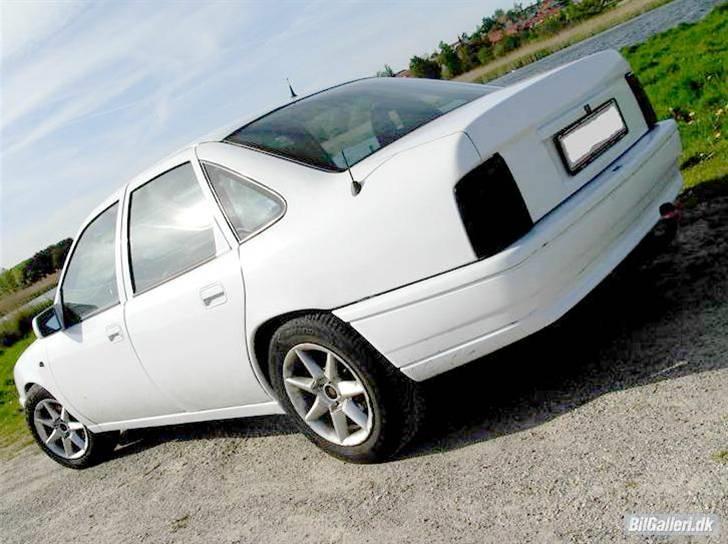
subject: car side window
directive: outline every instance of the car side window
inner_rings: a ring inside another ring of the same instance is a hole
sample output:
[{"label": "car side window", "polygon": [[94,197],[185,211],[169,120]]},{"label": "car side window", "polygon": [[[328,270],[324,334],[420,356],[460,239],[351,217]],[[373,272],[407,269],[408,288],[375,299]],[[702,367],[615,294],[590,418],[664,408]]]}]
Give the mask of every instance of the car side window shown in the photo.
[{"label": "car side window", "polygon": [[235,231],[239,241],[243,240],[281,216],[284,210],[284,203],[278,196],[254,183],[221,167],[208,163],[202,163],[203,168],[212,187],[223,209],[224,214]]},{"label": "car side window", "polygon": [[116,277],[115,257],[116,221],[119,203],[115,203],[100,214],[84,229],[74,249],[65,273],[61,289],[61,296],[66,316],[73,325],[94,314],[109,308],[119,302]]},{"label": "car side window", "polygon": [[212,218],[191,164],[185,163],[155,178],[131,192],[129,215],[129,250],[132,285],[135,293],[142,292],[195,267],[215,257],[216,249]]}]

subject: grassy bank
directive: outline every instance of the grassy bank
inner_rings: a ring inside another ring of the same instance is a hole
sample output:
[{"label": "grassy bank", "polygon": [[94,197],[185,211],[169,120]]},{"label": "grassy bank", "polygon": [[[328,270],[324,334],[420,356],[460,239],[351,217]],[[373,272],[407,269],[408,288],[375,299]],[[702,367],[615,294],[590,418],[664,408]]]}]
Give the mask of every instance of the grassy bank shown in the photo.
[{"label": "grassy bank", "polygon": [[584,40],[667,3],[672,0],[630,0],[624,2],[615,8],[558,33],[554,36],[531,42],[498,59],[460,75],[455,80],[474,82],[486,82],[545,57],[557,51]]},{"label": "grassy bank", "polygon": [[0,348],[0,453],[11,453],[32,441],[31,435],[26,429],[24,416],[18,400],[12,373],[14,364],[20,355],[34,340],[32,333],[8,348]]},{"label": "grassy bank", "polygon": [[641,44],[629,47],[622,51],[641,80],[654,106],[659,118],[675,118],[678,122],[684,150],[681,160],[681,167],[687,187],[709,180],[728,177],[728,2],[715,9],[702,20],[692,24],[684,24],[653,37]]}]

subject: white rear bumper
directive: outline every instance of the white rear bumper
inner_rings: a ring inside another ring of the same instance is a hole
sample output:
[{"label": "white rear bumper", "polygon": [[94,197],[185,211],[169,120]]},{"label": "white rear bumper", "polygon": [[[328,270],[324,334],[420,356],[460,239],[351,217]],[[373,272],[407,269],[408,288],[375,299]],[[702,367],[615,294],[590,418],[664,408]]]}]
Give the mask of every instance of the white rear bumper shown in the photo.
[{"label": "white rear bumper", "polygon": [[492,257],[337,310],[334,314],[349,323],[406,375],[416,380],[424,380],[485,355],[541,329],[562,316],[608,275],[644,237],[659,219],[659,205],[674,200],[683,183],[676,162],[682,148],[674,121],[660,123],[597,177],[537,223],[530,233],[504,251]]}]

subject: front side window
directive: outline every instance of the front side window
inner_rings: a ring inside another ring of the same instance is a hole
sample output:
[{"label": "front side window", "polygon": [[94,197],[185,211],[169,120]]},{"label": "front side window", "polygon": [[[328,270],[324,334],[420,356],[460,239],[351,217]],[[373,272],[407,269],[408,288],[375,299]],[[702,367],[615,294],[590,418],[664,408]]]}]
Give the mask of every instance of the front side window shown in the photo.
[{"label": "front side window", "polygon": [[235,231],[238,239],[242,241],[261,228],[278,218],[283,212],[283,204],[280,199],[268,191],[223,168],[207,163],[203,163],[203,167],[208,178],[228,220]]},{"label": "front side window", "polygon": [[134,292],[144,291],[186,271],[214,257],[216,252],[212,218],[193,169],[188,162],[165,173],[131,192],[129,215],[129,244],[131,276]]},{"label": "front side window", "polygon": [[61,294],[66,316],[72,324],[79,322],[93,314],[119,303],[116,278],[115,261],[115,239],[118,204],[114,204],[99,215],[82,232],[68,265],[61,289]]}]

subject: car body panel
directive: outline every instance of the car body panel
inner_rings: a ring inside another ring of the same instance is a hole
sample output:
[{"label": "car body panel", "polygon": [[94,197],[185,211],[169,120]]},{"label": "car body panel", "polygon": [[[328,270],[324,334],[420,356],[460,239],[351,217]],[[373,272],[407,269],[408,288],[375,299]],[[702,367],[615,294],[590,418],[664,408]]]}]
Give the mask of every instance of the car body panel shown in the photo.
[{"label": "car body panel", "polygon": [[592,183],[536,224],[532,231],[505,251],[476,263],[422,282],[336,310],[335,314],[351,325],[397,367],[414,379],[423,380],[491,352],[546,325],[561,316],[610,272],[659,220],[659,205],[673,200],[682,186],[676,160],[680,152],[680,141],[674,121],[664,121]]}]

